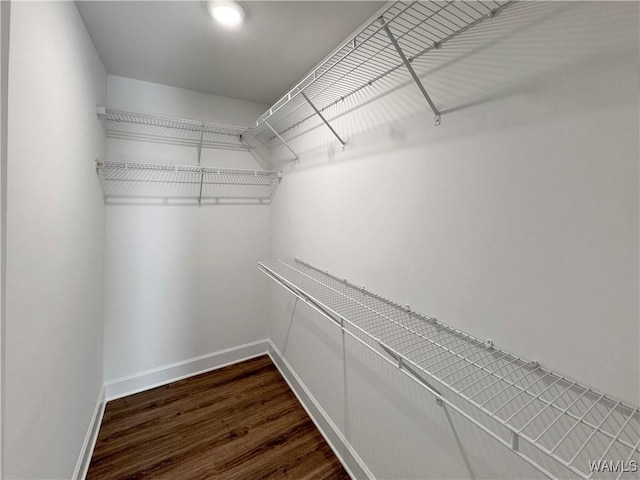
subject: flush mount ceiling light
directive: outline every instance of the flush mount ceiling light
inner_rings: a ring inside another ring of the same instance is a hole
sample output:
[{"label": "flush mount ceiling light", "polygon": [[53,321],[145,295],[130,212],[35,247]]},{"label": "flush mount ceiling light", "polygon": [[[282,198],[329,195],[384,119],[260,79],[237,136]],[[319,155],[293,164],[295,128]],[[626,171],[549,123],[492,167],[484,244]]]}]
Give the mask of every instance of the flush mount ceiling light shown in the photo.
[{"label": "flush mount ceiling light", "polygon": [[247,17],[247,13],[244,7],[238,2],[231,0],[208,0],[206,3],[208,13],[213,19],[221,25],[228,28],[234,28],[244,23]]}]

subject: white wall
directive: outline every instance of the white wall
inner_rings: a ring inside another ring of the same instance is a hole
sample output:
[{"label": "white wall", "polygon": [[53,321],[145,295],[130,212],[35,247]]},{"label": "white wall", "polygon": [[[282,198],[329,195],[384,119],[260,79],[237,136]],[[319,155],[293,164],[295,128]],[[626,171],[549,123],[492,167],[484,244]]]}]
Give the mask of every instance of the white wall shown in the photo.
[{"label": "white wall", "polygon": [[95,113],[95,104],[104,103],[106,92],[106,74],[74,4],[70,2],[13,2],[11,16],[8,139],[7,247],[5,395],[4,424],[5,435],[4,464],[6,478],[51,479],[71,478],[102,386],[104,209],[93,160],[104,155],[104,134]]},{"label": "white wall", "polygon": [[[121,206],[111,205],[106,208],[105,344],[105,379],[109,381],[266,338],[267,331],[268,297],[257,269],[257,262],[268,257],[269,241],[269,206],[263,205],[151,206],[129,205]],[[227,124],[247,125],[265,110],[267,106],[109,75],[108,106],[113,108],[188,118]],[[107,139],[108,159],[196,165],[196,148],[113,139]],[[205,149],[201,162],[206,166],[246,168],[263,168],[249,152]]]},{"label": "white wall", "polygon": [[7,141],[8,137],[7,122],[8,87],[8,69],[10,30],[10,2],[2,2],[0,6],[0,478],[4,478],[3,474],[4,442],[4,395],[5,391],[4,382],[6,309],[6,209],[7,183],[6,179],[7,165]]},{"label": "white wall", "polygon": [[[271,257],[298,257],[478,337],[491,339],[499,346],[637,406],[640,399],[638,242],[639,238],[638,4],[622,2],[532,2],[518,4],[415,64],[430,93],[443,112],[442,125],[434,128],[432,113],[405,71],[406,83],[391,90],[375,83],[364,95],[378,98],[361,108],[350,98],[337,110],[326,112],[349,145],[343,154],[325,126],[311,122],[286,135],[302,158],[299,165],[283,162],[291,155],[281,147],[274,150],[274,162],[285,165],[286,173],[271,211]],[[539,475],[460,418],[447,418],[428,395],[348,340],[345,349],[337,330],[274,285],[270,337],[377,478],[533,477]]]}]

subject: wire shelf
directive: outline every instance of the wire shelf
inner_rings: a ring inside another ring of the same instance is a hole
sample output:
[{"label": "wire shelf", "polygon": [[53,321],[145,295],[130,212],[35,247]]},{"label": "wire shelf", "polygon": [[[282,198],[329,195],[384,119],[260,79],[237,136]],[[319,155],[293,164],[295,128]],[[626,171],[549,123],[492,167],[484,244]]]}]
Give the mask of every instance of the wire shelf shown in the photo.
[{"label": "wire shelf", "polygon": [[100,106],[97,113],[103,120],[105,133],[108,138],[153,142],[184,146],[241,150],[249,149],[241,140],[241,135],[246,131],[246,127],[225,125],[173,117],[131,112],[112,109]]},{"label": "wire shelf", "polygon": [[[407,306],[400,305],[296,259],[259,263],[260,270],[336,324],[346,333],[393,364],[434,394],[439,402],[443,402],[460,413],[551,479],[560,476],[543,465],[528,452],[525,443],[552,459],[579,478],[638,478],[632,471],[640,462],[640,413],[638,408],[630,406],[498,348],[414,311]],[[479,420],[479,416],[490,419],[501,428],[499,433]],[[593,474],[591,462],[613,462]],[[471,415],[461,407],[460,403],[474,411],[483,415]]]},{"label": "wire shelf", "polygon": [[[266,112],[256,120],[249,130],[254,137],[268,131],[271,136],[271,128],[282,134],[313,117],[317,113],[303,96],[302,91],[321,113],[404,67],[405,63],[401,59],[385,27],[389,28],[410,63],[434,49],[440,48],[443,44],[486,19],[494,16],[510,4],[513,0],[475,1],[435,1],[395,2],[383,12],[379,18],[371,22],[359,31],[329,58],[299,82]],[[379,21],[384,18],[385,26]]]},{"label": "wire shelf", "polygon": [[156,164],[109,162],[98,162],[96,168],[106,203],[156,203],[197,204],[242,203],[269,204],[274,196],[281,179],[281,173],[273,171],[249,170]]}]

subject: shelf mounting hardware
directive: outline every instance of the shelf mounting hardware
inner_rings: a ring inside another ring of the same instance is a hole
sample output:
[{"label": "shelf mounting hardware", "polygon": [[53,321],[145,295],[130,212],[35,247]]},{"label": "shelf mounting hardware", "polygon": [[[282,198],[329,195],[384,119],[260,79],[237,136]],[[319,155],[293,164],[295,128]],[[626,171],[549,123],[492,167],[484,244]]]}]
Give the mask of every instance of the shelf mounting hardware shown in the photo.
[{"label": "shelf mounting hardware", "polygon": [[318,109],[311,101],[308,97],[303,90],[300,90],[301,95],[303,96],[306,101],[312,108],[333,134],[342,145],[342,150],[346,149],[345,148],[346,144],[330,124]]},{"label": "shelf mounting hardware", "polygon": [[435,115],[434,124],[436,126],[440,125],[440,119],[441,115],[440,112],[430,97],[425,88],[399,44],[397,40],[386,23],[384,18],[382,15],[379,20],[382,26],[401,59],[428,103]]},{"label": "shelf mounting hardware", "polygon": [[512,431],[511,434],[511,446],[512,450],[517,451],[519,450],[519,436],[516,432]]},{"label": "shelf mounting hardware", "polygon": [[295,157],[295,160],[299,160],[299,157],[295,152],[289,145],[278,133],[267,121],[263,121],[267,126],[277,137]]},{"label": "shelf mounting hardware", "polygon": [[199,191],[198,204],[201,205],[202,201],[203,188],[204,180],[204,169],[201,173],[200,178],[200,184]]},{"label": "shelf mounting hardware", "polygon": [[201,163],[201,159],[203,140],[204,129],[205,125],[203,123],[200,128],[200,130],[199,143],[197,148],[198,156],[198,164],[200,167]]},{"label": "shelf mounting hardware", "polygon": [[[201,162],[202,148],[204,129],[205,125],[203,123],[200,130],[200,136],[198,148],[198,166],[201,166]],[[200,178],[199,196],[198,200],[198,204],[201,205],[202,199],[202,195],[204,179],[204,171],[202,171]]]}]

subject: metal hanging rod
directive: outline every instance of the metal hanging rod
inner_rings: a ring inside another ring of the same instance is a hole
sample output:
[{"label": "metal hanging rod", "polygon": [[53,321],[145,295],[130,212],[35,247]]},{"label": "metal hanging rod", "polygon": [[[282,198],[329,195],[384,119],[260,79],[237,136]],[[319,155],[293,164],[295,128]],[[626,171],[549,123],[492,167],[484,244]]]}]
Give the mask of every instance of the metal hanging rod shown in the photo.
[{"label": "metal hanging rod", "polygon": [[246,127],[226,125],[181,118],[117,110],[102,106],[97,106],[97,114],[103,121],[106,137],[112,138],[143,141],[197,147],[199,156],[201,148],[214,148],[247,150],[247,146],[241,141],[241,137],[246,131]]},{"label": "metal hanging rod", "polygon": [[[396,367],[403,373],[433,394],[438,404],[454,410],[549,478],[565,477],[569,473],[579,478],[614,478],[605,471],[592,473],[592,462],[619,461],[618,468],[629,470],[632,461],[640,462],[640,410],[598,392],[494,346],[491,341],[483,341],[387,299],[300,260],[260,262],[261,271],[336,325],[341,331]],[[554,462],[539,462],[539,451]],[[623,477],[626,472],[616,471],[617,479]],[[532,456],[531,446],[538,454]]]},{"label": "metal hanging rod", "polygon": [[253,170],[159,164],[112,162],[96,162],[96,168],[106,203],[164,203],[187,204],[227,204],[231,203],[252,204],[270,204],[282,178],[281,173],[275,171]]},{"label": "metal hanging rod", "polygon": [[[255,137],[269,130],[266,121],[281,135],[334,105],[339,103],[413,62],[430,51],[441,47],[450,40],[485,20],[494,16],[513,2],[512,0],[497,0],[493,1],[429,1],[395,2],[341,46],[338,50],[299,82],[250,126],[249,133]],[[428,102],[436,112],[435,104],[429,97]],[[310,105],[301,94],[303,91],[312,104]],[[379,21],[381,15],[386,20],[383,26]],[[405,58],[397,59],[400,51]]]}]

